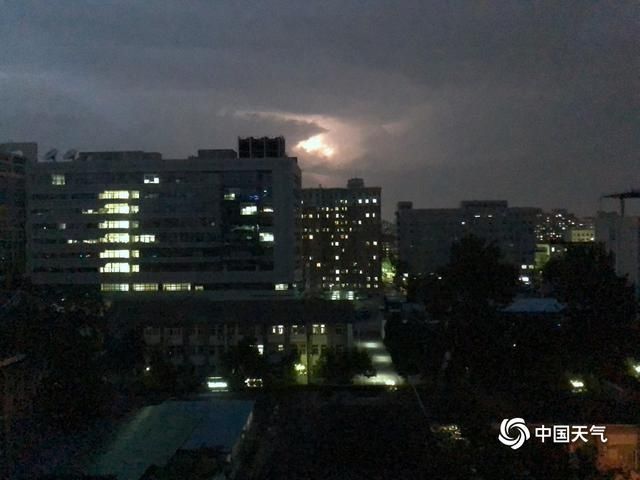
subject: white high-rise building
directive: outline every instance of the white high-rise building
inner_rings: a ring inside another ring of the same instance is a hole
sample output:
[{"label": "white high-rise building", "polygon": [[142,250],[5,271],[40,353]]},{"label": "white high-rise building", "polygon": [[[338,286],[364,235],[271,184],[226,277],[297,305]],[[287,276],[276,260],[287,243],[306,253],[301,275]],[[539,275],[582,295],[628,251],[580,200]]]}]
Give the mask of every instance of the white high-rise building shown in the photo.
[{"label": "white high-rise building", "polygon": [[617,213],[605,212],[599,212],[595,224],[595,238],[597,242],[602,242],[608,251],[612,252],[614,256],[616,273],[621,276],[627,276],[630,282],[634,284],[637,293],[640,293],[640,217],[636,216],[621,216]]}]

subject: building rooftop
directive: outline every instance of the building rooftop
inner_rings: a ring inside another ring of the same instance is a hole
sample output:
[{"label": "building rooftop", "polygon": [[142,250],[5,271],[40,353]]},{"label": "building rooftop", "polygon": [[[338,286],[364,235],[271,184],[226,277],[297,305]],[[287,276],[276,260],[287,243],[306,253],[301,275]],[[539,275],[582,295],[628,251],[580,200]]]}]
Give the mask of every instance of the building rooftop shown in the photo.
[{"label": "building rooftop", "polygon": [[554,298],[521,298],[515,300],[501,311],[504,313],[525,314],[549,314],[562,312],[567,307]]},{"label": "building rooftop", "polygon": [[207,399],[196,401],[167,401],[161,404],[144,407],[132,418],[120,427],[114,436],[95,457],[88,468],[89,475],[114,475],[120,480],[138,480],[151,465],[164,466],[179,449],[192,450],[203,448],[219,448],[228,453],[238,441],[250,418],[253,407],[253,401],[233,400]]},{"label": "building rooftop", "polygon": [[308,323],[347,323],[355,321],[355,314],[352,303],[347,301],[331,301],[318,299],[292,300],[217,301],[201,298],[186,297],[182,298],[135,300],[115,300],[109,314],[113,322],[125,326],[168,326],[218,323],[285,324]]}]

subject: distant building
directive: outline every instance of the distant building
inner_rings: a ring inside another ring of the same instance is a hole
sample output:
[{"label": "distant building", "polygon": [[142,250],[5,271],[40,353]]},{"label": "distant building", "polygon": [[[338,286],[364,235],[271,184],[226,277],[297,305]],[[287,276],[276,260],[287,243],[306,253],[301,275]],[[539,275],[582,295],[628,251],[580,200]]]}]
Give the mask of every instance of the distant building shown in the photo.
[{"label": "distant building", "polygon": [[[83,152],[70,161],[30,162],[28,188],[28,272],[34,284],[63,285],[87,285],[112,293],[133,293],[202,291],[221,298],[261,298],[292,293],[299,286],[300,274],[296,226],[299,213],[300,170],[294,157],[255,155],[239,159],[234,150],[199,150],[198,155],[183,159],[163,159],[160,154],[138,151],[116,152]],[[281,148],[273,152],[282,155],[284,151],[284,139],[274,139]]]},{"label": "distant building", "polygon": [[537,270],[542,270],[547,263],[552,258],[559,257],[565,254],[568,247],[568,243],[562,242],[555,242],[553,243],[540,243],[536,244],[535,265]]},{"label": "distant building", "polygon": [[24,274],[25,270],[26,254],[25,250],[26,238],[25,228],[26,218],[26,212],[25,169],[27,160],[37,160],[37,143],[6,143],[0,145],[0,288],[10,288],[16,285]]},{"label": "distant building", "polygon": [[565,241],[573,243],[587,243],[595,241],[595,227],[586,228],[576,227],[574,228],[570,228],[565,236]]},{"label": "distant building", "polygon": [[399,202],[396,214],[396,222],[398,234],[398,252],[400,270],[413,275],[430,274],[446,264],[450,257],[451,245],[466,235],[471,234],[497,244],[506,260],[517,266],[521,271],[521,278],[525,279],[533,272],[536,247],[535,225],[537,216],[540,212],[538,208],[509,207],[506,201],[463,201],[459,208],[435,209],[414,209],[411,202]]},{"label": "distant building", "polygon": [[635,284],[636,292],[640,294],[640,217],[634,216],[621,216],[617,213],[603,212],[599,212],[596,219],[595,230],[595,238],[597,242],[602,242],[607,250],[613,253],[615,262],[615,269],[617,274],[621,276],[627,276],[630,283]]},{"label": "distant building", "polygon": [[593,241],[594,233],[593,218],[580,218],[564,209],[553,209],[548,212],[540,212],[537,217],[536,224],[536,235],[538,243],[573,242],[572,243]]},{"label": "distant building", "polygon": [[332,298],[352,299],[359,294],[374,294],[380,291],[382,285],[381,274],[382,239],[381,234],[381,187],[366,187],[363,180],[354,178],[348,181],[347,188],[308,188],[302,190],[301,221],[302,250],[305,286],[309,291],[318,293],[322,292],[330,294]]}]

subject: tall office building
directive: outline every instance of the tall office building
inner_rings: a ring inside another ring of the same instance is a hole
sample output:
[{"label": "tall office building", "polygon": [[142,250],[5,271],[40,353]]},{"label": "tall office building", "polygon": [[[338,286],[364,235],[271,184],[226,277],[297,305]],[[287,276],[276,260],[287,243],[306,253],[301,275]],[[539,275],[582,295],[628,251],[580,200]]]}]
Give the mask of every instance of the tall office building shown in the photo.
[{"label": "tall office building", "polygon": [[352,299],[359,294],[375,294],[381,289],[381,187],[365,187],[363,179],[350,179],[346,188],[308,188],[302,190],[301,220],[302,236],[302,248],[305,287],[308,291],[318,293],[323,292],[328,294],[334,299]]},{"label": "tall office building", "polygon": [[26,200],[25,185],[25,168],[27,160],[37,160],[37,143],[6,143],[0,145],[0,288],[12,288],[19,282],[25,271],[25,231],[26,215],[25,204]]},{"label": "tall office building", "polygon": [[439,209],[414,209],[411,202],[399,202],[396,214],[396,220],[398,232],[398,250],[400,270],[413,275],[430,274],[446,264],[450,256],[451,245],[466,235],[472,234],[494,243],[500,248],[506,260],[519,267],[522,279],[526,281],[534,269],[536,242],[535,228],[537,215],[541,212],[538,208],[518,207],[509,207],[507,201],[463,201],[459,208]]},{"label": "tall office building", "polygon": [[295,229],[299,206],[300,170],[294,157],[239,158],[234,150],[199,150],[198,155],[183,159],[163,159],[160,154],[138,151],[116,152],[83,152],[70,161],[29,163],[28,173],[28,271],[34,284],[95,286],[105,292],[163,292],[209,291],[213,297],[224,298],[268,297],[293,293],[300,279],[298,240]]},{"label": "tall office building", "polygon": [[595,222],[595,238],[597,242],[602,242],[609,251],[613,253],[616,273],[621,276],[627,276],[630,282],[635,285],[637,295],[640,295],[640,216],[622,216],[617,213],[607,212],[598,212]]}]

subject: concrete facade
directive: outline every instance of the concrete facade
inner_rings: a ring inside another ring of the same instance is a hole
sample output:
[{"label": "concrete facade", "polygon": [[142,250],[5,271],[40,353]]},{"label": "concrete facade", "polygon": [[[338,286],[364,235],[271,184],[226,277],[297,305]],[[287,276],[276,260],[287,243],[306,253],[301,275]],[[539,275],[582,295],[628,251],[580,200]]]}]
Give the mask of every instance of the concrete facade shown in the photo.
[{"label": "concrete facade", "polygon": [[27,270],[34,284],[69,285],[91,285],[105,292],[208,291],[211,295],[223,297],[257,297],[288,294],[297,288],[300,277],[296,224],[301,176],[296,157],[238,158],[234,150],[199,150],[198,155],[183,159],[163,159],[160,154],[139,151],[119,152],[83,152],[69,162],[30,162],[28,170],[28,219],[27,223],[28,255]]},{"label": "concrete facade", "polygon": [[398,251],[400,268],[412,275],[430,274],[446,264],[449,260],[451,245],[466,235],[471,234],[483,238],[489,242],[495,242],[507,260],[517,266],[523,276],[530,275],[534,267],[536,244],[535,225],[540,209],[524,207],[509,207],[506,201],[463,201],[459,208],[435,209],[414,209],[411,202],[399,202],[396,214],[396,223],[398,234]]}]

